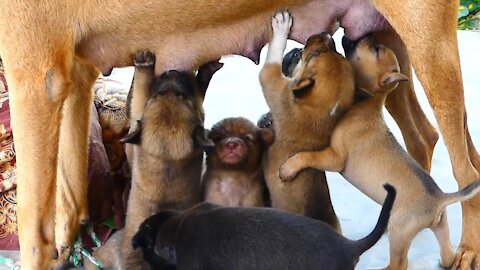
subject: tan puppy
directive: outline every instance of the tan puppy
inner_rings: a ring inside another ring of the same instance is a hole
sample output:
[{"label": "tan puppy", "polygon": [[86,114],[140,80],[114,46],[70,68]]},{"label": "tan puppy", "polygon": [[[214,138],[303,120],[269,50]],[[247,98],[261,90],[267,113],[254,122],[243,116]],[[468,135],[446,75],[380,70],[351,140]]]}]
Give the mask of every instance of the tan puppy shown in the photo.
[{"label": "tan puppy", "polygon": [[280,170],[280,176],[284,181],[294,180],[295,175],[304,168],[312,168],[340,172],[346,179],[378,203],[382,203],[385,195],[382,185],[386,180],[397,189],[397,198],[393,207],[388,229],[390,249],[390,265],[385,269],[407,269],[407,253],[412,240],[424,228],[432,229],[441,247],[441,267],[452,267],[455,254],[451,246],[445,207],[450,204],[472,198],[480,189],[480,181],[475,182],[459,192],[447,194],[442,192],[428,173],[403,149],[390,132],[383,119],[382,109],[387,95],[398,86],[398,82],[407,80],[406,76],[400,73],[400,69],[394,53],[386,47],[377,43],[370,35],[359,41],[358,45],[344,39],[344,47],[348,58],[354,67],[357,86],[374,96],[357,103],[341,117],[339,122],[333,131],[329,147],[321,151],[301,152],[288,159]]},{"label": "tan puppy", "polygon": [[127,209],[126,224],[123,234],[122,255],[122,266],[126,269],[143,269],[141,261],[141,252],[132,250],[131,239],[144,219],[163,209],[186,209],[201,201],[201,177],[203,154],[203,149],[214,144],[207,138],[203,128],[204,114],[202,104],[208,84],[213,74],[222,66],[218,63],[209,63],[200,68],[196,77],[190,72],[168,71],[152,81],[145,81],[141,78],[153,78],[154,56],[148,52],[143,52],[136,55],[135,62],[137,67],[134,91],[140,90],[136,87],[152,85],[150,90],[152,95],[147,104],[142,119],[138,124],[135,130],[126,137],[124,141],[130,143],[139,145],[134,150],[132,168],[132,185]]},{"label": "tan puppy", "polygon": [[259,128],[250,121],[244,118],[227,118],[215,124],[212,128],[209,134],[209,138],[215,143],[215,147],[207,149],[207,165],[203,180],[204,199],[209,202],[224,206],[237,207],[261,207],[266,206],[267,202],[265,181],[263,175],[263,170],[262,161],[263,155],[267,148],[273,143],[274,137],[272,130],[265,128]]},{"label": "tan puppy", "polygon": [[273,37],[269,47],[265,65],[260,74],[260,80],[265,98],[274,119],[275,141],[267,152],[264,171],[267,185],[271,194],[272,206],[278,208],[302,214],[312,218],[323,220],[340,232],[341,229],[331,203],[324,172],[309,169],[297,175],[296,182],[282,183],[278,176],[278,170],[281,164],[290,156],[299,151],[310,149],[322,149],[328,145],[330,134],[341,111],[352,103],[354,90],[353,72],[349,63],[335,51],[335,44],[329,34],[316,35],[309,38],[305,47],[298,67],[292,78],[288,78],[282,75],[281,65],[288,35],[292,20],[287,12],[277,14],[272,20]]},{"label": "tan puppy", "polygon": [[[222,55],[239,54],[258,62],[259,51],[270,38],[271,31],[266,22],[277,11],[288,7],[297,19],[288,38],[304,43],[311,34],[330,30],[337,20],[350,38],[357,39],[368,32],[383,31],[377,34],[396,51],[403,71],[410,76],[412,63],[428,97],[451,159],[455,176],[460,186],[464,187],[479,177],[480,159],[468,132],[457,41],[458,1],[416,0],[329,1],[325,0],[247,0],[133,1],[121,0],[113,2],[92,0],[56,1],[13,0],[0,2],[0,53],[4,63],[9,87],[13,131],[17,156],[18,219],[22,266],[26,268],[50,268],[56,249],[68,253],[67,247],[73,243],[81,223],[88,219],[86,196],[87,144],[91,98],[91,89],[98,74],[97,67],[105,73],[115,66],[131,65],[133,53],[150,48],[161,60],[156,63],[156,75],[170,69],[191,70]],[[409,151],[426,169],[430,168],[430,161],[438,135],[421,110],[413,90],[413,84],[408,84],[388,98],[387,107],[401,128]],[[480,218],[480,197],[463,204],[462,240],[455,265],[462,269],[480,266],[480,234],[477,229]],[[136,119],[140,119],[145,106],[140,106],[132,111]],[[137,92],[138,104],[145,104],[144,95]]]}]

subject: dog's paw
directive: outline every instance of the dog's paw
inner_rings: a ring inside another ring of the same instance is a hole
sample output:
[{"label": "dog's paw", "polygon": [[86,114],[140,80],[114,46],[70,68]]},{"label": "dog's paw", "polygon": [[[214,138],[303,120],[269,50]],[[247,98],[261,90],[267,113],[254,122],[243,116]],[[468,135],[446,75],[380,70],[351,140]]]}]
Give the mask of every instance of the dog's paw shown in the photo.
[{"label": "dog's paw", "polygon": [[300,170],[301,168],[298,167],[296,160],[295,155],[289,158],[288,158],[286,162],[279,168],[279,178],[284,182],[290,181],[294,180],[294,179]]},{"label": "dog's paw", "polygon": [[277,13],[273,18],[272,16],[272,22],[273,36],[276,37],[281,37],[286,39],[290,31],[293,22],[292,17],[287,11]]},{"label": "dog's paw", "polygon": [[480,260],[479,253],[475,251],[461,246],[458,250],[453,264],[451,268],[453,270],[479,270],[480,268]]},{"label": "dog's paw", "polygon": [[149,51],[140,51],[136,53],[134,57],[134,63],[135,67],[150,67],[155,65],[155,54]]}]

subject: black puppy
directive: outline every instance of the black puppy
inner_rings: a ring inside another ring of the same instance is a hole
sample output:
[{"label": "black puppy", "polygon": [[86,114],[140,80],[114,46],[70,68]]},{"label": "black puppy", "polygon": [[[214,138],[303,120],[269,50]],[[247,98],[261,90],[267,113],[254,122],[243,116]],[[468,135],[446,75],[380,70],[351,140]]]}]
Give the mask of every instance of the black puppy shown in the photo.
[{"label": "black puppy", "polygon": [[385,231],[396,194],[395,189],[386,183],[387,195],[376,226],[370,234],[362,239],[355,241],[344,238],[323,222],[283,211],[266,208],[236,208],[222,207],[207,203],[202,203],[184,212],[164,211],[151,217],[144,222],[133,239],[133,246],[142,248],[144,256],[153,269],[159,269],[158,265],[167,265],[181,269],[214,269],[218,270],[247,269],[308,269],[343,270],[354,269],[360,255],[374,245]]},{"label": "black puppy", "polygon": [[[294,48],[284,56],[282,63],[282,72],[285,76],[290,77],[292,76],[294,70],[298,64],[300,60],[302,55],[303,49],[299,48]],[[273,120],[272,116],[270,112],[263,114],[259,119],[257,123],[257,126],[261,128],[271,128],[273,131]]]}]

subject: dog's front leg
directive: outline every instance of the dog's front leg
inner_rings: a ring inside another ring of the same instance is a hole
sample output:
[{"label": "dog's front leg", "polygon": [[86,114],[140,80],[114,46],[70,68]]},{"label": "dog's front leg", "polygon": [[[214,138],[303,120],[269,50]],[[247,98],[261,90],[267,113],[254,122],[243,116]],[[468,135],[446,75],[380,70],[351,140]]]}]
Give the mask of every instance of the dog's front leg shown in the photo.
[{"label": "dog's front leg", "polygon": [[71,91],[65,101],[63,108],[63,113],[60,130],[60,137],[57,174],[55,229],[55,241],[58,252],[60,263],[66,261],[70,255],[71,247],[77,235],[81,224],[88,222],[88,212],[87,191],[88,183],[87,179],[88,161],[88,143],[90,124],[90,118],[92,102],[92,88],[95,81],[99,74],[98,70],[92,66],[83,63],[81,59],[75,58],[72,73],[72,79],[73,83]]},{"label": "dog's front leg", "polygon": [[280,167],[279,172],[279,176],[282,181],[289,181],[293,180],[298,173],[302,170],[308,168],[314,168],[318,170],[330,171],[335,172],[340,172],[345,166],[345,158],[331,147],[328,147],[321,151],[309,151],[299,152],[287,159],[287,161]]},{"label": "dog's front leg", "polygon": [[[423,86],[432,107],[451,160],[455,177],[461,189],[479,178],[479,173],[472,163],[471,156],[478,156],[468,142],[467,128],[465,118],[466,112],[464,102],[464,96],[457,40],[457,23],[458,1],[448,1],[440,3],[434,0],[421,1],[411,0],[403,1],[400,6],[395,0],[373,0],[374,4],[396,30],[404,42],[418,77]],[[462,204],[463,215],[462,238],[453,268],[465,270],[480,268],[480,233],[478,229],[480,222],[480,195]],[[428,11],[422,8],[411,9],[412,6],[428,7]]]},{"label": "dog's front leg", "polygon": [[[55,235],[55,191],[57,160],[61,115],[64,98],[68,93],[71,85],[70,74],[71,67],[67,57],[58,62],[53,61],[55,55],[40,54],[49,51],[34,44],[43,44],[41,39],[38,43],[32,42],[33,36],[31,40],[25,40],[13,41],[13,46],[6,46],[2,42],[2,56],[10,89],[10,99],[12,127],[15,144],[17,163],[17,188],[18,208],[17,215],[22,269],[51,269],[56,252],[54,243]],[[50,50],[60,55],[68,56],[68,51],[58,51],[64,48],[60,47]],[[9,28],[10,36],[16,37],[15,29]],[[42,65],[30,65],[41,61]],[[6,37],[1,30],[0,36]],[[28,45],[33,46],[27,50]]]}]

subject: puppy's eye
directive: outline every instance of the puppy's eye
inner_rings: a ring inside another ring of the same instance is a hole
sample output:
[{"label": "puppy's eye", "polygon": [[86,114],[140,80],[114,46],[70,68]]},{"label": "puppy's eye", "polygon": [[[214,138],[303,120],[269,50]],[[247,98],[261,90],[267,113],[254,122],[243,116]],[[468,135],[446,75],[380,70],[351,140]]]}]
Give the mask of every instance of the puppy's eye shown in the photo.
[{"label": "puppy's eye", "polygon": [[379,45],[375,45],[374,49],[376,54],[378,55],[378,54],[380,50],[380,46]]},{"label": "puppy's eye", "polygon": [[248,142],[253,142],[255,138],[254,137],[252,134],[248,134],[244,136],[244,140]]}]

